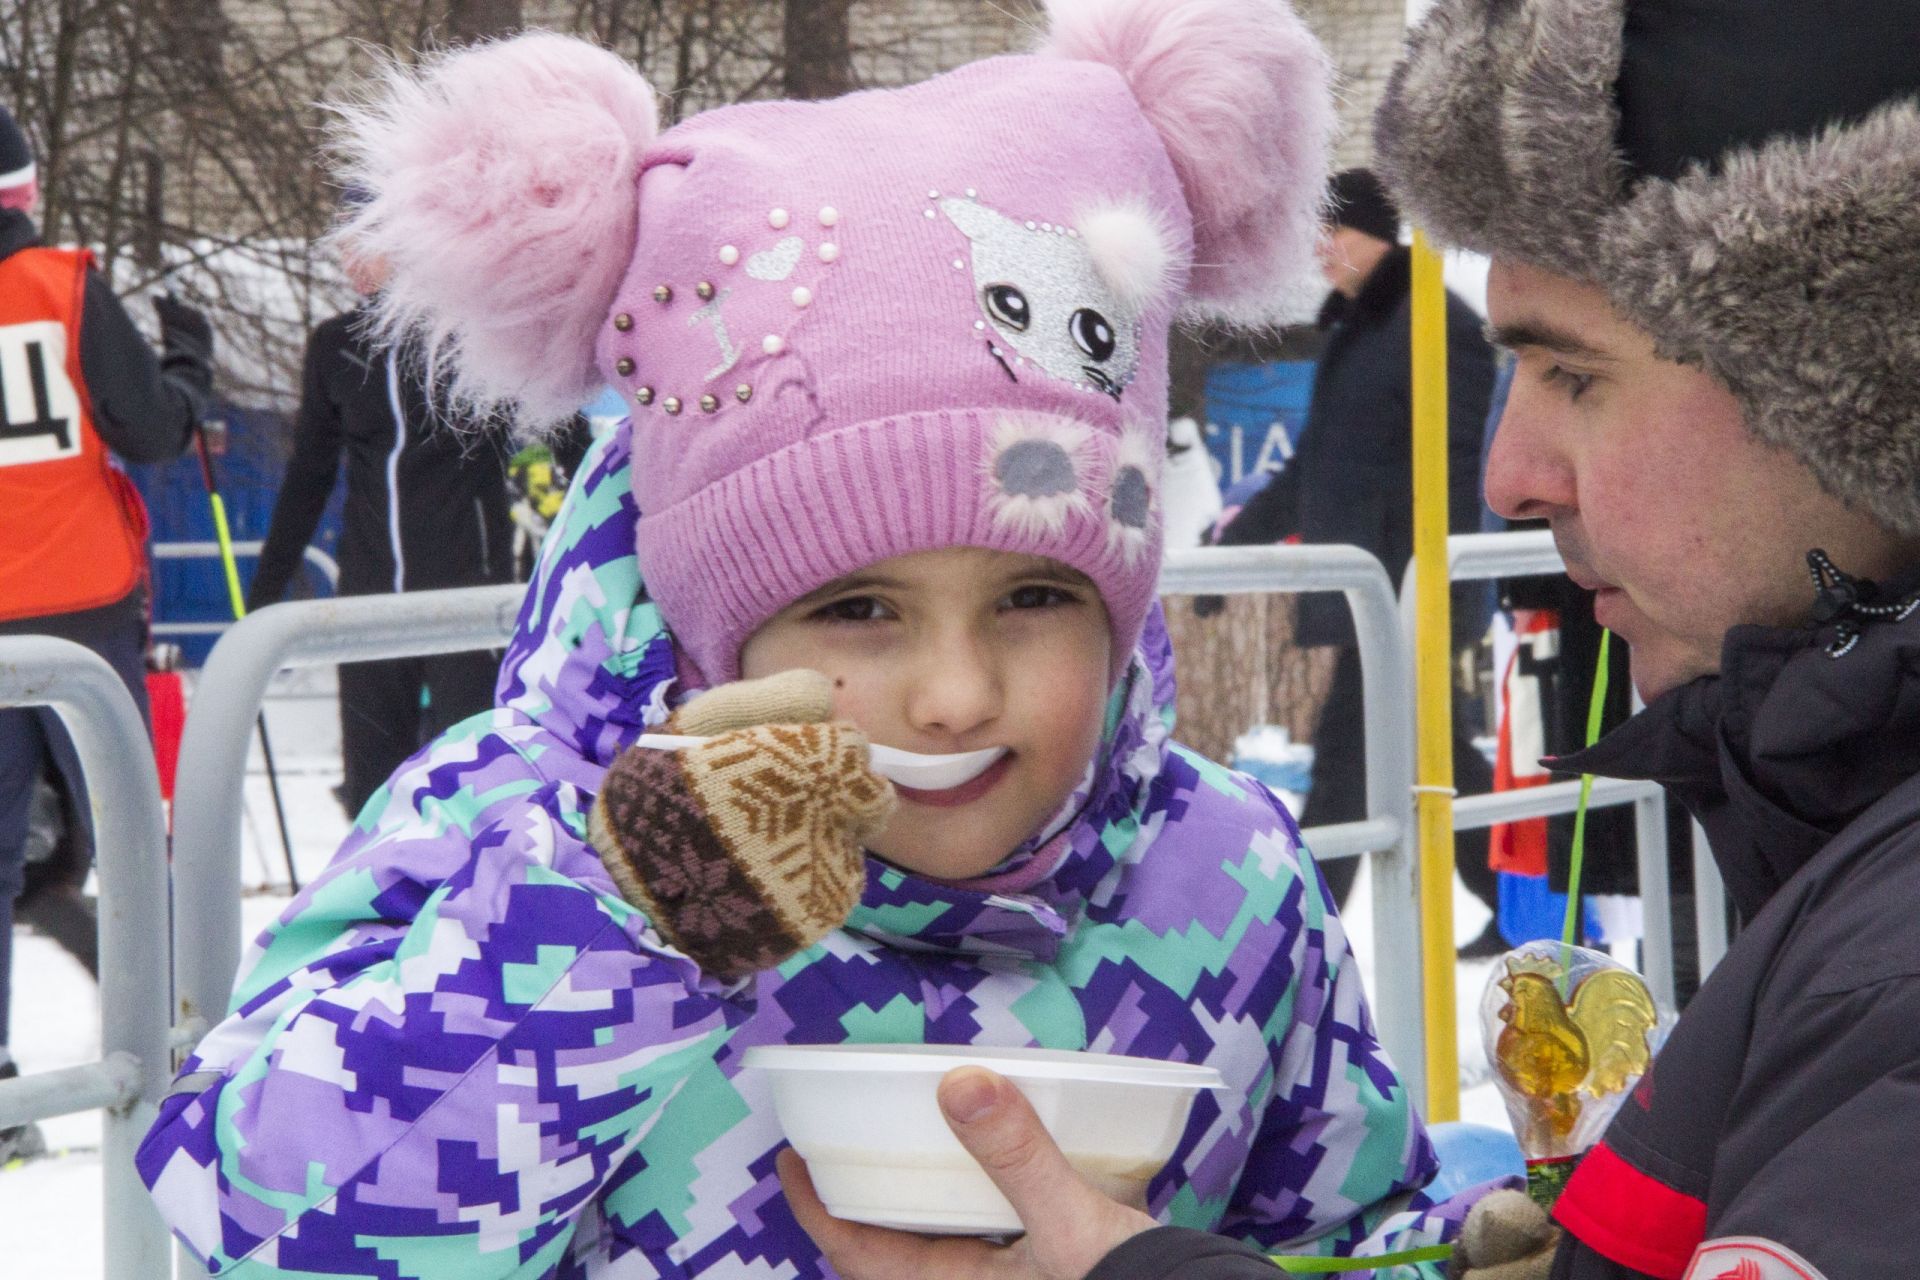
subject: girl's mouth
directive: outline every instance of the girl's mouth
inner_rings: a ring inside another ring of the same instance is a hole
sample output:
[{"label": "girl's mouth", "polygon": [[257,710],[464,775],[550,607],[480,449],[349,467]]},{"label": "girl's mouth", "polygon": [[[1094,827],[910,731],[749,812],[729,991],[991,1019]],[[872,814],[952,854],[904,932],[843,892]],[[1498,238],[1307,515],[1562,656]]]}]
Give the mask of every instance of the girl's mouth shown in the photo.
[{"label": "girl's mouth", "polygon": [[967,782],[946,789],[932,790],[912,788],[895,782],[895,789],[900,798],[911,803],[939,808],[957,807],[977,800],[993,789],[1009,773],[1014,757],[1013,752],[1007,752],[982,772]]}]

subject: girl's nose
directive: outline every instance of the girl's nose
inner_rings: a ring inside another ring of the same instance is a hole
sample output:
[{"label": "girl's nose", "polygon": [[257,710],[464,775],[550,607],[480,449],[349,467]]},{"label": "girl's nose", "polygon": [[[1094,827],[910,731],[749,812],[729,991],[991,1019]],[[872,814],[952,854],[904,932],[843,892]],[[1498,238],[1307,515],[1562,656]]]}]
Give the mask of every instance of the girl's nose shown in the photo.
[{"label": "girl's nose", "polygon": [[928,735],[960,739],[998,720],[1003,708],[1003,683],[1000,666],[990,646],[975,636],[955,636],[927,645],[917,666],[913,688],[909,691],[908,718],[915,729]]}]

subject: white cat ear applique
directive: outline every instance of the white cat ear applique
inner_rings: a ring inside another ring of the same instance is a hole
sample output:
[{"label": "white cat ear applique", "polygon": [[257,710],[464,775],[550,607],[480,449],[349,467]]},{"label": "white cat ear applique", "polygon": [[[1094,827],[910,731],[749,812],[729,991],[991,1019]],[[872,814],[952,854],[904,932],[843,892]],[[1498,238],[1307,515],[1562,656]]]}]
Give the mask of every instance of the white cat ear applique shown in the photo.
[{"label": "white cat ear applique", "polygon": [[1140,368],[1141,316],[1162,294],[1169,269],[1163,240],[1146,214],[1120,207],[1098,211],[1098,240],[1062,224],[1015,221],[971,198],[950,197],[938,200],[939,211],[969,240],[970,263],[955,259],[955,267],[970,270],[982,319],[976,323],[990,352],[1016,381],[1028,367],[1086,390],[1119,399]]}]

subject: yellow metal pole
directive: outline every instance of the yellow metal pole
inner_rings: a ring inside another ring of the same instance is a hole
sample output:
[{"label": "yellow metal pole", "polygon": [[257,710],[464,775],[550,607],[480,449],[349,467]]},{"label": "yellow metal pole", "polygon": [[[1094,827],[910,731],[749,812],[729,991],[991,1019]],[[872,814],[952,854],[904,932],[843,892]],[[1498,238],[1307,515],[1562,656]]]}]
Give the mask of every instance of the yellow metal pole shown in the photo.
[{"label": "yellow metal pole", "polygon": [[1416,809],[1418,834],[1423,1004],[1425,1021],[1427,1120],[1441,1123],[1459,1118],[1459,1096],[1453,900],[1454,854],[1451,684],[1451,636],[1448,558],[1448,413],[1445,299],[1441,259],[1423,235],[1416,231],[1412,254],[1412,373],[1414,548],[1417,599],[1416,686],[1418,739]]}]

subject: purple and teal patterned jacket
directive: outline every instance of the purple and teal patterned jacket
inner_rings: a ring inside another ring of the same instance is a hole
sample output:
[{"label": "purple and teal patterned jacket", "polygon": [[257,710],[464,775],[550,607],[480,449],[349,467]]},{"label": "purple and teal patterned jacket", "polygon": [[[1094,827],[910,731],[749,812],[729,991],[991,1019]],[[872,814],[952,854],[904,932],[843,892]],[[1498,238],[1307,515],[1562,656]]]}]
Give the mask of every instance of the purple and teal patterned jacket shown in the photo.
[{"label": "purple and teal patterned jacket", "polygon": [[773,1174],[781,1137],[764,1080],[740,1067],[748,1047],[778,1043],[923,1042],[1086,1049],[1214,1065],[1230,1088],[1199,1098],[1174,1158],[1150,1186],[1150,1208],[1164,1222],[1228,1234],[1277,1253],[1366,1254],[1435,1242],[1456,1230],[1459,1209],[1428,1210],[1416,1193],[1436,1169],[1432,1148],[1376,1036],[1342,927],[1286,809],[1260,786],[1171,744],[1172,661],[1157,613],[1111,705],[1103,746],[1044,849],[1014,856],[1059,858],[1051,875],[1021,892],[937,885],[872,859],[863,901],[845,927],[773,970],[730,988],[702,973],[620,896],[585,837],[586,816],[608,764],[679,697],[673,645],[639,580],[625,429],[597,444],[549,537],[502,669],[496,710],[460,725],[407,762],[368,805],[333,862],[250,948],[229,1017],[196,1047],[138,1155],[138,1167],[175,1231],[218,1277],[425,1280],[831,1276],[790,1213]]}]

